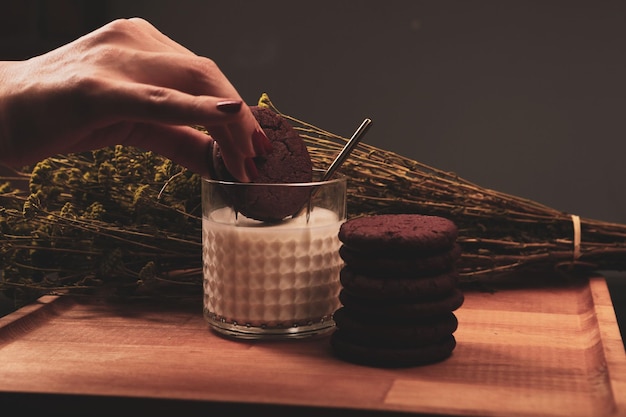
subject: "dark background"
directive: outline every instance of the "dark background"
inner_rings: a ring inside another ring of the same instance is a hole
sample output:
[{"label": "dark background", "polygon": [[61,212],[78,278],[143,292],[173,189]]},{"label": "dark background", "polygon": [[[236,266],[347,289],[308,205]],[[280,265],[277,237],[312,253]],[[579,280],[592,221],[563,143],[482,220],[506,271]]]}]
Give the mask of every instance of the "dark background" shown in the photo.
[{"label": "dark background", "polygon": [[[626,223],[626,166],[624,162],[626,130],[626,1],[443,1],[395,0],[294,2],[283,0],[249,1],[135,0],[83,1],[61,0],[28,0],[7,2],[0,14],[0,59],[21,59],[44,52],[112,19],[139,16],[196,53],[214,59],[251,105],[266,91],[282,111],[348,137],[366,116],[374,121],[365,141],[443,170],[452,171],[480,185],[531,199],[567,212],[601,220]],[[626,274],[606,273],[615,305],[622,322],[626,305]]]},{"label": "dark background", "polygon": [[251,104],[266,91],[281,110],[334,132],[348,136],[366,116],[375,121],[366,141],[445,170],[453,171],[479,184],[543,202],[558,209],[605,220],[626,222],[625,164],[626,54],[626,6],[625,2],[533,1],[347,1],[321,0],[295,5],[290,1],[109,1],[110,17],[142,16],[196,53],[213,58]]}]

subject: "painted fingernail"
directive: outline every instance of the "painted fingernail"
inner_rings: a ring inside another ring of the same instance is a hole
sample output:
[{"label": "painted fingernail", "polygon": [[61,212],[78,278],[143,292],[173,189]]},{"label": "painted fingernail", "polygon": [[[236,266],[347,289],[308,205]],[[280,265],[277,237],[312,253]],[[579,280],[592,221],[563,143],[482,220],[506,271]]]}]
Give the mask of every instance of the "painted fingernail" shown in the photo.
[{"label": "painted fingernail", "polygon": [[220,111],[224,113],[230,114],[234,114],[239,112],[242,106],[242,101],[240,100],[224,100],[226,101],[221,101],[216,104],[216,108]]},{"label": "painted fingernail", "polygon": [[253,158],[246,158],[244,162],[245,169],[247,176],[251,179],[249,180],[253,180],[257,178],[259,174],[255,163]]},{"label": "painted fingernail", "polygon": [[252,137],[252,142],[255,152],[258,156],[262,156],[272,152],[273,148],[272,144],[263,131],[258,129],[253,132]]}]

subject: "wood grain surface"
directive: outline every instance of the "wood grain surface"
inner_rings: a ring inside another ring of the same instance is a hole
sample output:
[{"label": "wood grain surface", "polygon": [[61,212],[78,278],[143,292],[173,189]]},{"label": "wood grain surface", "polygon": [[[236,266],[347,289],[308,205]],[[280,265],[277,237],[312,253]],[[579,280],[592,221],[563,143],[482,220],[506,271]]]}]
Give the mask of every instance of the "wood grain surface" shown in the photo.
[{"label": "wood grain surface", "polygon": [[452,356],[442,363],[403,369],[379,369],[342,362],[332,355],[327,337],[295,341],[273,342],[233,341],[211,333],[201,315],[201,298],[175,301],[121,301],[63,296],[50,296],[0,319],[0,397],[2,403],[30,411],[53,410],[85,415],[123,415],[138,407],[152,415],[187,415],[211,412],[263,415],[355,415],[402,414],[464,416],[626,416],[626,356],[605,281],[601,276],[540,286],[515,283],[485,291],[465,290],[465,304],[456,312],[460,326],[455,334],[458,344]]}]

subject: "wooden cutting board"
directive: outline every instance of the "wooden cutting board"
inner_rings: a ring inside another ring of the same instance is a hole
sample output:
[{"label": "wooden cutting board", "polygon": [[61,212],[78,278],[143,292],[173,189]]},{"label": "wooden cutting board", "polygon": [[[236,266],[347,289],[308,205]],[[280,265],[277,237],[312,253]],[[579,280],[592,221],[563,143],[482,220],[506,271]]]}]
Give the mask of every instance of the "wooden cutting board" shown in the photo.
[{"label": "wooden cutting board", "polygon": [[212,333],[201,316],[201,298],[166,302],[133,301],[124,303],[66,296],[45,296],[33,304],[0,319],[0,403],[28,410],[78,410],[85,415],[122,413],[136,406],[153,415],[187,415],[213,412],[273,415],[283,411],[290,415],[376,415],[380,413],[407,413],[461,416],[626,416],[626,356],[605,281],[600,277],[544,285],[526,285],[523,278],[509,285],[493,287],[493,292],[466,290],[465,304],[456,312],[460,326],[455,334],[458,344],[451,358],[438,364],[404,369],[379,369],[346,363],[332,356],[327,337],[287,342],[244,342],[225,339]]}]

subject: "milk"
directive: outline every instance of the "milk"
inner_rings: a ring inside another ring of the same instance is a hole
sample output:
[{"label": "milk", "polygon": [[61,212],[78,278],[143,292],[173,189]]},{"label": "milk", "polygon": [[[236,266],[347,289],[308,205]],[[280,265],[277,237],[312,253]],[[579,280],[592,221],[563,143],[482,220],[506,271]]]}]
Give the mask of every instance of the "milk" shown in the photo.
[{"label": "milk", "polygon": [[240,213],[234,221],[235,212],[228,208],[216,209],[203,219],[204,314],[210,322],[229,324],[246,327],[277,328],[314,325],[318,323],[331,322],[332,313],[339,307],[338,294],[340,288],[339,273],[343,263],[338,253],[339,246],[338,231],[342,222],[334,212],[316,206],[311,212],[308,221],[305,215],[276,224],[268,224],[245,218]]}]

